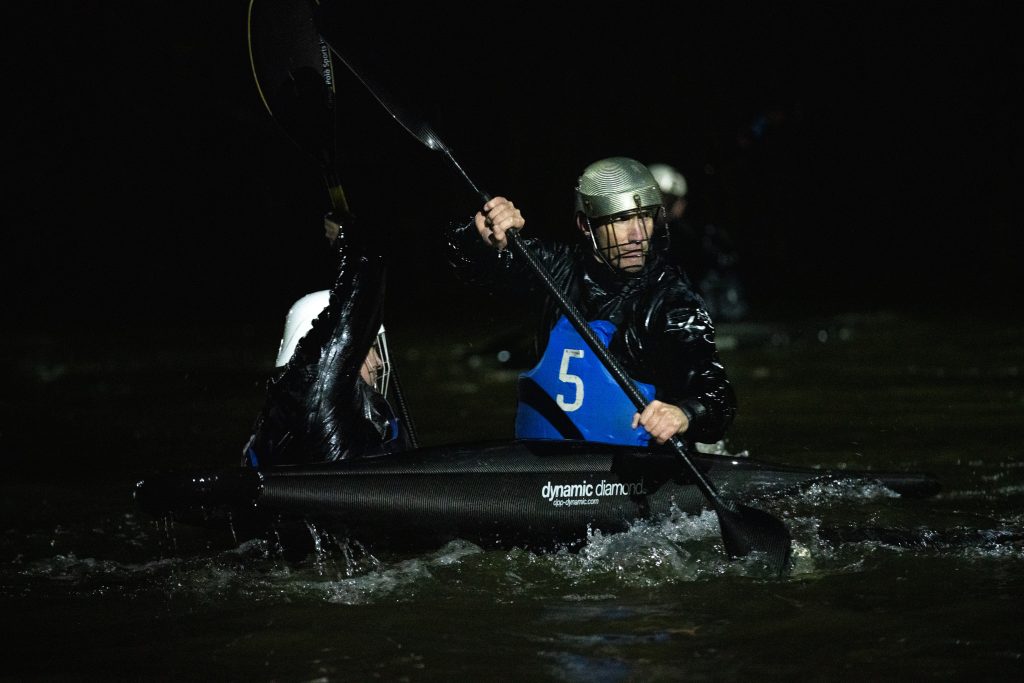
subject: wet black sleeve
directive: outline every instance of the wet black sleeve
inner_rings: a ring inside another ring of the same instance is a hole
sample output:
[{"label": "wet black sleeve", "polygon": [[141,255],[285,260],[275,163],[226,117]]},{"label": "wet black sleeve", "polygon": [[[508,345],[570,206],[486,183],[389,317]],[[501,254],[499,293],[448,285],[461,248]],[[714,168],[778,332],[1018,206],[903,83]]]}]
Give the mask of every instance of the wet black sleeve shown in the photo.
[{"label": "wet black sleeve", "polygon": [[251,447],[255,452],[260,466],[334,460],[362,455],[380,448],[380,429],[366,418],[365,397],[359,371],[380,326],[385,277],[383,261],[378,251],[359,239],[353,227],[348,227],[335,243],[339,255],[337,276],[330,293],[329,305],[313,322],[312,328],[299,342],[295,352],[281,373],[269,382],[264,407],[258,419]]},{"label": "wet black sleeve", "polygon": [[[483,286],[503,290],[539,292],[546,294],[541,283],[534,275],[525,261],[516,258],[510,250],[498,251],[483,243],[472,220],[467,223],[452,224],[446,232],[446,242],[445,246],[448,262],[462,282],[474,286]],[[568,248],[564,245],[547,243],[535,238],[522,237],[522,241],[525,247],[531,251],[549,271],[557,282],[565,279],[568,260]]]},{"label": "wet black sleeve", "polygon": [[658,391],[658,399],[678,405],[687,414],[690,424],[685,439],[707,443],[714,443],[723,438],[737,411],[737,400],[717,351],[712,320],[699,299],[681,287],[667,294],[652,310],[642,334],[650,339],[651,362],[643,362],[651,368]]}]

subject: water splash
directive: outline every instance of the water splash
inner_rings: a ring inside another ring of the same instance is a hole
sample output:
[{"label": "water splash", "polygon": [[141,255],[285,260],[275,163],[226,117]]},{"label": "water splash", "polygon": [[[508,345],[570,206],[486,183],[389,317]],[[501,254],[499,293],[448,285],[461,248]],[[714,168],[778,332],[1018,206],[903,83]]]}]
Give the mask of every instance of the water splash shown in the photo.
[{"label": "water splash", "polygon": [[[696,516],[673,509],[665,516],[638,522],[620,534],[591,530],[582,547],[542,553],[522,549],[486,550],[462,540],[414,557],[380,554],[354,540],[336,538],[309,524],[297,528],[309,538],[310,554],[301,558],[288,557],[274,538],[248,541],[216,553],[192,535],[198,532],[169,520],[139,522],[128,516],[96,527],[111,542],[122,539],[140,561],[77,554],[70,548],[83,539],[60,527],[48,535],[59,542],[47,556],[21,557],[7,566],[18,577],[4,587],[5,596],[55,595],[102,596],[114,593],[159,603],[171,602],[205,608],[227,601],[304,602],[338,605],[364,605],[471,594],[500,603],[544,597],[575,603],[606,600],[630,591],[647,590],[723,577],[778,582],[756,555],[733,561],[725,557],[716,515],[708,510]],[[797,494],[752,502],[784,519],[794,538],[792,567],[783,582],[862,572],[880,562],[922,554],[971,562],[1024,559],[1024,513],[993,519],[945,513],[945,518],[928,517],[919,507],[893,514],[898,494],[871,481],[833,481],[816,484]],[[913,527],[900,525],[906,518],[914,521]]]}]

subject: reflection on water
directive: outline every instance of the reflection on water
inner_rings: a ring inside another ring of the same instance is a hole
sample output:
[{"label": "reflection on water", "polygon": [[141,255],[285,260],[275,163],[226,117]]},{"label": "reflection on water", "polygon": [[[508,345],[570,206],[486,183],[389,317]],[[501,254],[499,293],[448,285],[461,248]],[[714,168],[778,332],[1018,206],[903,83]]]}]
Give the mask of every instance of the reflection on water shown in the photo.
[{"label": "reflection on water", "polygon": [[[889,676],[902,669],[921,677],[1015,679],[1023,672],[1024,643],[1015,619],[1024,584],[1023,338],[1019,327],[975,325],[971,337],[932,321],[877,315],[797,323],[721,326],[722,354],[740,398],[741,414],[722,449],[778,462],[834,468],[929,471],[945,486],[933,498],[908,500],[872,482],[821,484],[787,498],[759,500],[756,505],[784,519],[795,537],[794,566],[788,578],[776,579],[754,558],[725,561],[715,515],[670,515],[617,534],[593,533],[579,552],[486,551],[462,540],[418,555],[382,554],[310,528],[317,551],[298,562],[285,559],[275,545],[144,517],[130,503],[133,482],[156,471],[232,465],[255,412],[277,330],[202,330],[202,339],[223,341],[199,347],[157,334],[107,351],[115,341],[83,335],[71,348],[46,335],[10,341],[2,441],[11,472],[3,483],[0,589],[17,657],[11,676],[208,677],[222,673],[257,679],[439,678],[460,674],[491,679],[622,680],[768,676]],[[460,330],[464,347],[389,325],[421,441],[430,444],[509,435],[521,355],[506,331]],[[53,659],[49,643],[60,641],[69,664]]]}]

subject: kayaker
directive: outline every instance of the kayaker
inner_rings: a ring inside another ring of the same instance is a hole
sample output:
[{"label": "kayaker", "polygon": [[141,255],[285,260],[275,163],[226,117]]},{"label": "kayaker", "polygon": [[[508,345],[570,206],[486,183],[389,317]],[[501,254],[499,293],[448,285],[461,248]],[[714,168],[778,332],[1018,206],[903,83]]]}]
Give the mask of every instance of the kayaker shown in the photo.
[{"label": "kayaker", "polygon": [[385,276],[381,254],[352,216],[339,217],[329,214],[325,219],[325,233],[337,255],[338,271],[332,288],[303,297],[290,309],[277,361],[278,369],[268,382],[265,403],[255,423],[253,434],[243,450],[244,464],[259,468],[277,465],[329,461],[377,453],[401,451],[409,447],[409,433],[385,398],[390,367],[386,341],[381,323]]},{"label": "kayaker", "polygon": [[670,247],[666,255],[669,260],[679,264],[701,296],[714,320],[732,322],[740,320],[746,316],[749,308],[738,266],[739,257],[734,238],[723,228],[710,222],[693,224],[690,219],[688,192],[689,186],[684,175],[674,167],[662,162],[647,165],[662,191],[669,232],[672,237]]},{"label": "kayaker", "polygon": [[522,262],[507,251],[506,231],[526,226],[521,210],[506,197],[493,196],[468,223],[453,225],[448,232],[448,262],[467,284],[502,288],[519,296],[527,292],[543,298],[542,320],[537,337],[538,365],[520,377],[516,423],[517,438],[575,438],[629,444],[663,443],[677,433],[685,440],[714,443],[722,439],[736,412],[736,397],[717,353],[713,323],[702,300],[682,271],[663,256],[668,240],[665,211],[659,186],[646,166],[628,157],[611,157],[586,166],[575,187],[575,220],[581,240],[572,245],[524,237],[523,242],[547,268],[558,286],[579,309],[649,401],[639,414],[605,369]]}]

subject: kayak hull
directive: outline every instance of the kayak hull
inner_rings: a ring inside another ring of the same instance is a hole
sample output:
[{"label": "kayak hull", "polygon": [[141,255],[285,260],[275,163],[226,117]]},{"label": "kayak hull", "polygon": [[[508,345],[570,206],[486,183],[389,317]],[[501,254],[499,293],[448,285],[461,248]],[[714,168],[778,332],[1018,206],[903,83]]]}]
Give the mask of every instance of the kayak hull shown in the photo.
[{"label": "kayak hull", "polygon": [[[585,542],[589,531],[622,532],[638,521],[676,512],[697,514],[708,508],[700,489],[682,472],[674,452],[578,441],[512,440],[441,446],[394,454],[311,465],[284,466],[258,472],[243,467],[196,473],[168,473],[138,482],[134,498],[148,514],[206,526],[231,521],[235,526],[255,530],[289,522],[314,523],[320,530],[379,546],[406,548],[430,546],[459,538],[487,547],[569,548]],[[691,458],[724,498],[739,502],[791,493],[814,483],[852,479],[876,481],[903,495],[920,496],[935,494],[939,484],[927,474],[832,471],[775,464],[748,458],[695,454]]]}]

